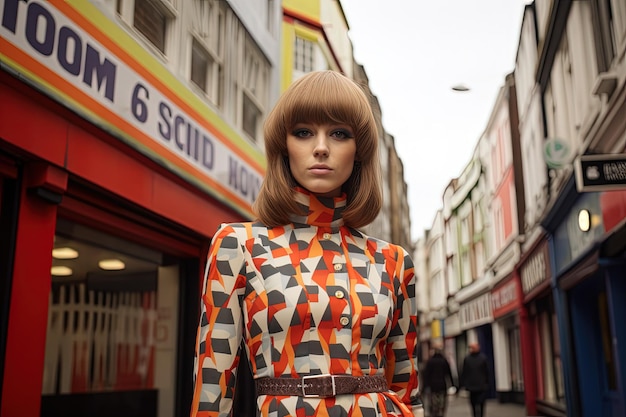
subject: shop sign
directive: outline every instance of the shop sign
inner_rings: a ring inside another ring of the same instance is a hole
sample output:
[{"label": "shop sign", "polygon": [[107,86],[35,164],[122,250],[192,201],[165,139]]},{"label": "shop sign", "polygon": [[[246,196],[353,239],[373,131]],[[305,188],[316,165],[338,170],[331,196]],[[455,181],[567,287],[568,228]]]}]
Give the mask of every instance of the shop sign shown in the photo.
[{"label": "shop sign", "polygon": [[243,139],[183,83],[141,45],[100,11],[93,3],[83,0],[58,0],[40,1],[0,0],[0,46],[2,62],[12,72],[27,80],[54,99],[111,133],[172,171],[246,215],[251,215],[250,207],[258,193],[264,172],[264,160],[262,152]]},{"label": "shop sign", "polygon": [[577,158],[575,162],[576,182],[578,192],[596,191],[617,190],[626,190],[626,153],[620,154],[588,155],[582,155]]},{"label": "shop sign", "polygon": [[548,247],[546,241],[543,241],[535,251],[529,256],[520,269],[521,282],[523,293],[527,294],[550,278],[550,270],[548,254]]},{"label": "shop sign", "polygon": [[491,300],[491,293],[486,293],[460,306],[459,314],[461,330],[464,330],[475,327],[492,322],[493,318]]},{"label": "shop sign", "polygon": [[512,277],[508,282],[492,291],[491,297],[493,309],[493,317],[495,318],[500,317],[510,312],[519,307],[521,299],[520,297],[518,280]]}]

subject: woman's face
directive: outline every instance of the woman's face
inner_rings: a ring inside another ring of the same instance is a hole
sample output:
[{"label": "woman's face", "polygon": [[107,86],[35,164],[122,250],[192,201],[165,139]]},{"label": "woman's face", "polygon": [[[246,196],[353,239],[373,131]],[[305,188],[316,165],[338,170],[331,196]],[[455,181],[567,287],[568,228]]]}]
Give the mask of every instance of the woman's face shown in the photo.
[{"label": "woman's face", "polygon": [[348,125],[327,123],[323,124],[307,123],[297,123],[287,135],[287,149],[290,168],[292,174],[298,184],[313,193],[322,197],[336,197],[341,195],[341,187],[345,183],[352,173],[356,152],[356,144],[353,131]]}]

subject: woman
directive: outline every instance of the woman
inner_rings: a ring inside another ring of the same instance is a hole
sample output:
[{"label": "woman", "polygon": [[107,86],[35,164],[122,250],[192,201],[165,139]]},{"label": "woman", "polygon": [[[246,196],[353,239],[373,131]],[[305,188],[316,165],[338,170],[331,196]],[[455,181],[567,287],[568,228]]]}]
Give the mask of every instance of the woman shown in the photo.
[{"label": "woman", "polygon": [[[247,358],[256,384],[258,413],[262,416],[373,416],[408,417],[420,414],[422,408],[418,393],[415,282],[412,260],[402,248],[365,235],[357,230],[373,221],[381,207],[381,195],[377,129],[367,97],[353,81],[334,71],[321,71],[308,74],[294,82],[282,96],[268,117],[264,127],[267,173],[254,206],[257,222],[221,225],[214,237],[209,251],[196,356],[195,388],[191,416],[229,416],[232,409],[239,360]],[[242,339],[245,353],[239,349]]]}]

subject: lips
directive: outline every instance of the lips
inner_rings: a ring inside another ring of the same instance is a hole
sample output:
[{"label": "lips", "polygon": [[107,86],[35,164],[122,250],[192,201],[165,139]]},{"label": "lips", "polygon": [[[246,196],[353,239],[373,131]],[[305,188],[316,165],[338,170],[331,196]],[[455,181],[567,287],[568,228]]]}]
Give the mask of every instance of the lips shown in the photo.
[{"label": "lips", "polygon": [[309,172],[319,175],[324,174],[331,173],[332,169],[326,165],[321,164],[318,164],[314,165],[309,168]]}]

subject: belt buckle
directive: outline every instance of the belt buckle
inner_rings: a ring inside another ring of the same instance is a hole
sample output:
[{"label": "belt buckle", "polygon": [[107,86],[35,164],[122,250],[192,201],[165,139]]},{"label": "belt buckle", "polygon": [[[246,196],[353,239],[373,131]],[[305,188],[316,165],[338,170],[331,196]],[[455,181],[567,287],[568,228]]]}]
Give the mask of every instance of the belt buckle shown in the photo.
[{"label": "belt buckle", "polygon": [[[323,398],[332,397],[336,396],[335,375],[327,374],[322,374],[318,375],[310,375],[301,377],[302,392],[302,396],[306,398],[316,397]],[[328,395],[308,394],[306,392],[306,382],[304,381],[311,379],[324,378],[329,376],[331,380],[332,390],[332,395]]]}]

